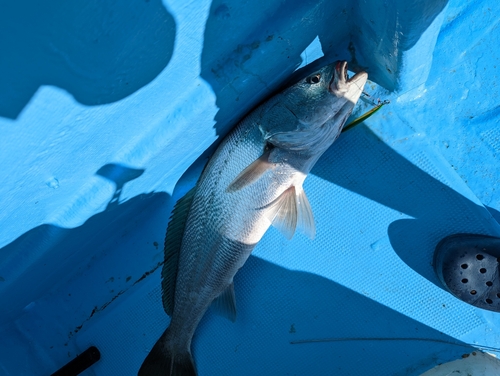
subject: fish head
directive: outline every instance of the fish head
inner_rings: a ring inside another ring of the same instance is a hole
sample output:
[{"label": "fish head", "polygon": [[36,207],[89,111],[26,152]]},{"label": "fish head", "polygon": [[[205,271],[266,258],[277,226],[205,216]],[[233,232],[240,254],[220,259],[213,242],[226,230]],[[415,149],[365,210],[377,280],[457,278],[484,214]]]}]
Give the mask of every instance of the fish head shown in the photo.
[{"label": "fish head", "polygon": [[331,130],[336,128],[340,131],[362,93],[363,89],[368,77],[367,73],[362,71],[349,78],[346,61],[338,61],[332,64],[327,65],[304,78],[284,90],[279,96],[279,106],[272,107],[270,117],[278,114],[272,114],[273,108],[278,108],[285,113],[282,117],[288,119],[282,122],[274,121],[267,123],[268,127],[265,131],[265,138],[274,145],[283,148],[296,150],[313,147],[315,140],[321,138]]}]

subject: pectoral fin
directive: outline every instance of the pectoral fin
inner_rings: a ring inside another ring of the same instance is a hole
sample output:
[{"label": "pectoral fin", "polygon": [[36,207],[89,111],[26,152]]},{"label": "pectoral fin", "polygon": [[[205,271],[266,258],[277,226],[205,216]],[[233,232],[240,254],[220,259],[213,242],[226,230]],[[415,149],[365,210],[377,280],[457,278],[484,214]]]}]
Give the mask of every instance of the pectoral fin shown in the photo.
[{"label": "pectoral fin", "polygon": [[227,318],[233,322],[235,322],[236,318],[236,308],[234,287],[234,283],[231,283],[221,295],[220,295],[213,301],[212,306],[218,313]]},{"label": "pectoral fin", "polygon": [[274,227],[275,227],[288,239],[292,238],[298,226],[306,236],[312,239],[315,237],[315,224],[312,210],[306,195],[302,188],[298,188],[291,186],[276,199],[269,207],[268,217]]},{"label": "pectoral fin", "polygon": [[270,151],[266,151],[264,154],[243,170],[229,185],[226,190],[226,192],[234,192],[239,190],[253,183],[259,179],[267,170],[273,168],[273,163],[268,162]]},{"label": "pectoral fin", "polygon": [[170,316],[172,316],[174,304],[174,297],[180,250],[184,231],[188,215],[194,196],[196,190],[196,186],[188,192],[185,196],[178,200],[174,207],[167,229],[164,248],[164,255],[165,259],[161,274],[162,280],[162,301],[165,312]]}]

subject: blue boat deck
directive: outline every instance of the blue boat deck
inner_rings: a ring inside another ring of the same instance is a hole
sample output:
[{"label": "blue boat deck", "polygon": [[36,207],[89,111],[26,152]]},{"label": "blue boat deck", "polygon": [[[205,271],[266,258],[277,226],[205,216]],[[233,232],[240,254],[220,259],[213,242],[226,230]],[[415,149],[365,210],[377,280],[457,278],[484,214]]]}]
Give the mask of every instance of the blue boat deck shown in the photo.
[{"label": "blue boat deck", "polygon": [[[500,236],[500,163],[499,4],[493,0],[457,1],[291,1],[151,1],[137,2],[89,1],[41,8],[32,0],[23,5],[2,4],[1,25],[13,38],[0,42],[4,54],[0,61],[0,159],[3,165],[0,180],[0,375],[50,375],[93,344],[101,351],[101,359],[83,375],[133,375],[170,320],[162,310],[160,284],[165,229],[174,203],[194,185],[215,143],[228,132],[237,120],[291,76],[298,67],[317,59],[347,59],[353,69],[366,68],[370,79],[365,89],[373,97],[392,102],[366,121],[343,134],[318,162],[304,184],[318,225],[315,241],[299,233],[290,241],[271,228],[235,279],[238,314],[235,324],[208,311],[195,334],[193,349],[199,375],[419,375],[435,366],[480,349],[500,348],[500,315],[465,304],[443,290],[432,269],[434,247],[444,236],[463,231]],[[369,101],[360,100],[354,117],[371,108]]]}]

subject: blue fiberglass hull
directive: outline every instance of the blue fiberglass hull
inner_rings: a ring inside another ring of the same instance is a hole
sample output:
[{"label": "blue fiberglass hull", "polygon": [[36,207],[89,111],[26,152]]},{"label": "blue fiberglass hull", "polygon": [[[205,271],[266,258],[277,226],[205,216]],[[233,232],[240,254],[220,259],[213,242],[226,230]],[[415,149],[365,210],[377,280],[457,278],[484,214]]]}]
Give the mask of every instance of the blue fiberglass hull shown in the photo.
[{"label": "blue fiberglass hull", "polygon": [[[180,0],[42,2],[32,0],[0,4],[0,254],[0,375],[50,375],[91,345],[98,347],[102,357],[84,375],[133,375],[169,321],[161,306],[160,277],[165,229],[174,203],[194,184],[211,149],[244,114],[286,81],[296,69],[324,55],[323,60],[346,59],[353,70],[363,68],[369,72],[368,94],[392,101],[369,120],[342,135],[318,163],[304,184],[318,224],[314,242],[298,234],[289,242],[271,228],[235,279],[238,316],[235,324],[208,311],[195,334],[193,352],[200,375],[415,375],[474,350],[469,344],[500,347],[499,315],[466,305],[442,289],[430,265],[434,248],[442,237],[459,231],[500,235],[500,164],[499,91],[500,51],[499,2],[446,0],[286,1]],[[292,341],[327,338],[419,338],[424,340],[359,340],[298,344]],[[371,107],[361,100],[357,110],[358,115]]]}]

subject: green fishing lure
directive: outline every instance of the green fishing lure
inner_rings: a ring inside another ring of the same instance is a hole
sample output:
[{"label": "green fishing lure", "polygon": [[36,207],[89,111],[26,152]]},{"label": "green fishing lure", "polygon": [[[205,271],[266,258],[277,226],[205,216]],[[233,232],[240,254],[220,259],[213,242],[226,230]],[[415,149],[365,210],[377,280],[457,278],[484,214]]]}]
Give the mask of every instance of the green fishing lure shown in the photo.
[{"label": "green fishing lure", "polygon": [[[389,99],[382,102],[379,101],[379,103],[375,105],[376,106],[359,117],[355,119],[343,128],[342,132],[344,132],[352,128],[358,124],[364,121],[370,117],[378,111],[385,105],[390,103]],[[368,96],[370,96],[368,94],[364,93],[362,93]]]}]

